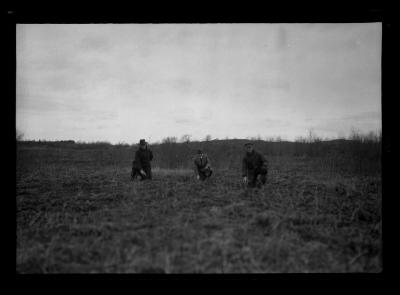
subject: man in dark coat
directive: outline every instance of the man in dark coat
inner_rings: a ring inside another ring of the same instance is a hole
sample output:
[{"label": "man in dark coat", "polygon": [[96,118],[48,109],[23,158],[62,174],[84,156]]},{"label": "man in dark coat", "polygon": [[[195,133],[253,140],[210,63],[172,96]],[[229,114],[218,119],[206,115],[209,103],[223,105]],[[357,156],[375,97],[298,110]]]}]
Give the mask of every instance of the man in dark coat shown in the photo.
[{"label": "man in dark coat", "polygon": [[268,164],[267,161],[263,155],[256,151],[255,151],[252,143],[245,143],[246,153],[242,161],[242,174],[244,183],[247,183],[248,187],[255,187],[256,185],[259,187],[266,183],[267,173],[268,172],[267,167]]},{"label": "man in dark coat", "polygon": [[213,171],[212,171],[210,162],[207,155],[200,149],[199,149],[196,156],[194,157],[195,171],[196,175],[197,173],[197,179],[203,181],[211,176]]},{"label": "man in dark coat", "polygon": [[131,178],[133,180],[137,178],[137,176],[140,176],[141,180],[149,179],[152,180],[151,165],[150,161],[151,162],[153,158],[153,154],[144,139],[141,139],[139,145],[139,149],[136,151],[135,156],[132,167]]}]

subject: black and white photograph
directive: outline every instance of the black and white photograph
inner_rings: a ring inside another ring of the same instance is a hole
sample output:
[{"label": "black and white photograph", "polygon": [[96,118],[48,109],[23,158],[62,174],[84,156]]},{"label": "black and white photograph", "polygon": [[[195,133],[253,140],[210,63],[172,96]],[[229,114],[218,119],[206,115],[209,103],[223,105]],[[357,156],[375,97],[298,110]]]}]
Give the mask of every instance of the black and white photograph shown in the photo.
[{"label": "black and white photograph", "polygon": [[382,273],[382,22],[164,23],[16,23],[16,66],[15,124],[16,136],[16,273],[21,274],[248,274],[295,273]]}]

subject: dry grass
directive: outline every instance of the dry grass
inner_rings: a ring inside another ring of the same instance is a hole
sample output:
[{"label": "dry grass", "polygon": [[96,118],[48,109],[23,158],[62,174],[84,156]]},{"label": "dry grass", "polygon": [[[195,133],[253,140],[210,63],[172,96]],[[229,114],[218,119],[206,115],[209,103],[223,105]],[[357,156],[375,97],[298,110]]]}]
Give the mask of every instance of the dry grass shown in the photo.
[{"label": "dry grass", "polygon": [[[17,163],[17,272],[22,273],[85,273],[90,272],[139,273],[241,273],[310,272],[378,272],[382,271],[381,252],[381,178],[378,174],[360,175],[339,173],[324,167],[322,162],[311,158],[277,157],[270,158],[270,171],[267,185],[259,190],[246,190],[241,184],[240,172],[235,170],[215,171],[211,180],[202,183],[196,181],[192,170],[173,170],[153,169],[153,182],[130,182],[130,166],[112,165],[101,166],[95,161],[80,162],[75,156],[66,154],[63,161],[41,161],[47,150],[40,150],[34,160]],[[26,159],[21,153],[19,159]]]}]

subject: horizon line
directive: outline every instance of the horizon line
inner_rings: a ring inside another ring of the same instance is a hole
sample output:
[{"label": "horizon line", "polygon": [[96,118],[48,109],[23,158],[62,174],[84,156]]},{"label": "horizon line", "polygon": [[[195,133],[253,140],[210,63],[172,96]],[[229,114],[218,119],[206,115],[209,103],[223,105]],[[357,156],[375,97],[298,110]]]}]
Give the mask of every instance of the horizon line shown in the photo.
[{"label": "horizon line", "polygon": [[[327,137],[321,137],[315,134],[312,136],[299,136],[293,140],[286,139],[279,136],[254,136],[243,138],[232,138],[228,137],[224,138],[196,139],[183,140],[182,138],[174,137],[166,137],[161,140],[153,141],[148,141],[148,144],[155,145],[169,143],[203,143],[213,141],[229,141],[233,140],[246,141],[280,142],[319,142],[323,141],[346,140],[363,140],[368,139],[381,140],[382,136],[382,131],[380,130],[376,132],[372,131],[363,133],[361,132],[356,132],[347,136]],[[120,141],[113,143],[106,140],[95,140],[87,141],[83,140],[65,139],[17,139],[17,142],[44,142],[53,143],[62,142],[66,143],[68,142],[76,144],[98,144],[121,145],[128,145],[133,146],[139,143],[129,143],[124,141]]]}]

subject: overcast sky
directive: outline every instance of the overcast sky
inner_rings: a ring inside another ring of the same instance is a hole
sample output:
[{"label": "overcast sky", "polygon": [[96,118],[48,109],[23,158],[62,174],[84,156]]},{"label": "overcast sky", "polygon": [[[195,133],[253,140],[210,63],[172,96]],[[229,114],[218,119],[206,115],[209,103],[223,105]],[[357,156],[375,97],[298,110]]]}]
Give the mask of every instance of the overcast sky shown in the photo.
[{"label": "overcast sky", "polygon": [[278,136],[291,141],[311,130],[323,137],[347,136],[352,128],[364,132],[381,130],[381,23],[358,24],[55,24],[17,24],[17,68],[16,127],[29,139],[100,141],[136,143],[141,137],[154,142],[169,136],[193,135],[193,139],[203,139],[208,133],[214,138],[243,138],[259,135],[263,137]]}]

